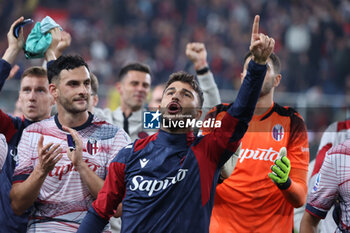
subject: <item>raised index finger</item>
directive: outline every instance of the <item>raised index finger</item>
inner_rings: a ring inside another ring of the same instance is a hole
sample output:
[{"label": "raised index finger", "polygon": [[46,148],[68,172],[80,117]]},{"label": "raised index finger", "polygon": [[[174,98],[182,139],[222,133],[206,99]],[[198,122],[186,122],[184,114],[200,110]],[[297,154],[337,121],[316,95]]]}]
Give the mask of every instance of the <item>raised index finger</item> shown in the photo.
[{"label": "raised index finger", "polygon": [[253,39],[256,34],[257,36],[259,32],[259,24],[260,16],[258,15],[256,15],[254,19],[252,31],[252,35],[251,39],[253,40]]}]

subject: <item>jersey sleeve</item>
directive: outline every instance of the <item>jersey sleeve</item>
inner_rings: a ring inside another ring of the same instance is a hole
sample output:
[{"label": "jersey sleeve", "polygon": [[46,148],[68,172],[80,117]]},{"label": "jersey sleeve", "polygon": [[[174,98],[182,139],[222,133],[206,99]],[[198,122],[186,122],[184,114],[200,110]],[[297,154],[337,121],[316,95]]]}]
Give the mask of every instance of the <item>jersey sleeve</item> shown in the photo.
[{"label": "jersey sleeve", "polygon": [[107,220],[114,215],[118,205],[122,200],[125,194],[125,170],[127,158],[130,156],[132,148],[132,143],[120,151],[111,163],[108,169],[108,173],[102,189],[100,191],[97,198],[92,205],[93,211],[97,213],[100,218]]},{"label": "jersey sleeve", "polygon": [[203,92],[203,96],[204,100],[203,105],[203,111],[201,119],[205,119],[204,118],[209,110],[211,108],[221,103],[221,99],[220,96],[219,91],[215,82],[213,74],[210,71],[202,75],[197,75],[198,82]]},{"label": "jersey sleeve", "polygon": [[315,183],[309,185],[313,185],[313,188],[309,196],[307,205],[306,206],[306,211],[315,216],[322,219],[326,217],[328,211],[333,204],[338,194],[338,180],[339,178],[336,172],[337,171],[335,158],[342,155],[334,154],[330,155],[327,153],[323,164],[318,175],[317,175]]},{"label": "jersey sleeve", "polygon": [[2,134],[0,134],[0,173],[1,171],[3,166],[6,159],[7,153],[7,144],[5,136]]},{"label": "jersey sleeve", "polygon": [[210,197],[213,181],[215,179],[216,171],[218,171],[232,155],[237,149],[240,144],[242,138],[247,130],[249,121],[251,120],[261,89],[266,72],[266,65],[260,65],[251,60],[248,66],[248,70],[235,101],[229,108],[223,117],[220,124],[215,128],[213,132],[197,139],[192,147],[192,150],[196,158],[199,167],[202,198],[202,206],[206,205]]},{"label": "jersey sleeve", "polygon": [[85,232],[94,233],[99,233],[103,231],[104,227],[108,224],[108,220],[106,220],[100,217],[96,212],[92,206],[88,211],[88,212],[84,218],[78,229],[77,233],[87,233]]},{"label": "jersey sleeve", "polygon": [[213,132],[203,137],[199,144],[194,147],[198,154],[204,153],[213,164],[211,166],[216,167],[221,167],[237,149],[243,136],[248,128],[248,124],[252,117],[260,92],[266,72],[266,65],[262,65],[258,64],[251,60],[248,66],[247,74],[243,82],[235,101],[228,109],[226,113],[221,120],[221,124],[219,127],[215,128]]},{"label": "jersey sleeve", "polygon": [[291,170],[289,176],[291,182],[286,183],[285,188],[282,186],[280,187],[284,196],[294,207],[298,207],[304,204],[306,199],[307,193],[307,176],[309,161],[309,150],[307,132],[305,123],[301,117],[298,113],[294,113],[291,117],[290,137],[287,146],[287,156],[290,160],[291,166]]},{"label": "jersey sleeve", "polygon": [[0,109],[0,133],[4,134],[6,138],[6,141],[9,142],[14,135],[21,126],[22,124],[22,119],[18,117],[13,117],[4,112]]},{"label": "jersey sleeve", "polygon": [[2,59],[0,59],[0,91],[1,91],[6,80],[9,75],[11,70],[11,66],[6,60]]},{"label": "jersey sleeve", "polygon": [[39,139],[41,135],[41,128],[38,123],[34,123],[28,127],[24,130],[20,141],[17,148],[18,152],[18,160],[14,172],[13,179],[13,183],[16,183],[25,181],[33,170],[35,166],[34,163],[38,156],[37,149]]}]

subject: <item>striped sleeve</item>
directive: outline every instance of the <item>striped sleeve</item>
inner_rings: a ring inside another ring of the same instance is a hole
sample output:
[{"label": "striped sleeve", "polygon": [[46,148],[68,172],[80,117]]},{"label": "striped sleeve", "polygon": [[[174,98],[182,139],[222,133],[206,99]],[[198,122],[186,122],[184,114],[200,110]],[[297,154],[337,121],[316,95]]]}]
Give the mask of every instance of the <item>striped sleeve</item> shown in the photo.
[{"label": "striped sleeve", "polygon": [[18,145],[18,159],[15,170],[14,169],[13,183],[24,182],[30,174],[34,169],[35,166],[34,161],[37,160],[38,155],[37,151],[38,141],[41,135],[41,129],[38,123],[35,123],[30,126],[26,128],[23,132],[21,139]]},{"label": "striped sleeve", "polygon": [[5,136],[2,134],[0,134],[0,171],[1,171],[3,166],[6,159],[7,153],[7,145]]},{"label": "striped sleeve", "polygon": [[332,206],[338,194],[338,184],[337,163],[338,159],[344,155],[338,154],[328,154],[328,151],[319,173],[317,176],[311,192],[309,196],[307,205],[306,206],[306,211],[312,215],[322,219],[326,217],[328,211]]}]

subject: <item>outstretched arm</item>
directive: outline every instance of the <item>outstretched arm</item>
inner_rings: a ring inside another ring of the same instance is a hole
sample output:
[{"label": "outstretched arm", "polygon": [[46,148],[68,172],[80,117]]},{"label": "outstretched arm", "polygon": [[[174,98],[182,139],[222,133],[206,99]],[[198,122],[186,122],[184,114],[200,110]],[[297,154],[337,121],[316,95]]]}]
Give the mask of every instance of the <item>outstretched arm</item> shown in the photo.
[{"label": "outstretched arm", "polygon": [[[206,171],[205,175],[211,182],[215,177],[217,169],[221,168],[238,148],[243,137],[248,127],[248,124],[252,117],[257,102],[267,69],[266,63],[269,56],[272,52],[274,47],[274,40],[262,34],[258,34],[259,28],[259,16],[256,16],[254,21],[253,28],[250,50],[253,55],[253,59],[249,63],[246,76],[239,91],[237,98],[224,115],[221,121],[214,122],[214,131],[200,139],[200,142],[191,148],[197,157],[199,168]],[[202,205],[206,204],[210,197],[211,183],[208,185],[203,185],[202,192],[203,196],[202,201]]]},{"label": "outstretched arm", "polygon": [[259,32],[259,23],[260,17],[257,15],[254,20],[251,38],[251,41],[249,49],[252,54],[252,61],[248,64],[248,68],[246,77],[245,77],[236,99],[234,103],[227,111],[234,117],[246,123],[248,123],[252,118],[257,101],[260,94],[261,87],[265,77],[266,71],[266,64],[268,59],[270,55],[273,51],[275,42],[274,39],[267,36]]},{"label": "outstretched arm", "polygon": [[207,135],[202,144],[216,144],[208,149],[204,145],[207,154],[211,157],[210,160],[214,163],[221,167],[238,147],[241,139],[247,130],[249,121],[251,120],[257,102],[267,69],[266,63],[268,58],[272,52],[274,47],[274,40],[265,35],[259,33],[259,16],[257,15],[254,20],[251,41],[250,50],[252,54],[252,59],[248,65],[247,73],[244,79],[235,102],[228,108],[227,112],[220,121],[222,123],[211,134]]},{"label": "outstretched arm", "polygon": [[58,59],[57,58],[56,55],[57,46],[58,46],[61,39],[61,32],[59,28],[57,27],[52,29],[48,32],[50,32],[52,36],[52,41],[49,47],[45,53],[45,59],[47,62]]},{"label": "outstretched arm", "polygon": [[5,52],[5,53],[2,58],[2,59],[6,61],[10,64],[13,65],[14,62],[16,57],[21,50],[22,50],[24,43],[23,32],[23,28],[20,29],[19,37],[17,38],[14,37],[13,32],[15,25],[23,21],[24,20],[23,16],[18,19],[12,24],[8,33],[7,34],[8,43],[8,47]]},{"label": "outstretched arm", "polygon": [[[11,26],[9,31],[7,35],[8,43],[8,47],[5,52],[1,60],[0,61],[0,90],[1,90],[4,84],[6,79],[9,77],[14,77],[12,76],[14,75],[10,76],[11,66],[13,65],[16,58],[18,54],[21,50],[23,47],[24,43],[23,32],[23,28],[20,29],[18,38],[15,38],[13,34],[13,30],[16,24],[17,24],[23,21],[24,19],[25,18],[21,17],[15,21]],[[18,70],[18,65],[17,68]]]},{"label": "outstretched arm", "polygon": [[65,31],[61,31],[60,34],[61,34],[59,42],[55,50],[55,54],[56,58],[60,57],[66,49],[70,46],[71,42],[72,39],[70,34],[69,33]]},{"label": "outstretched arm", "polygon": [[205,45],[202,43],[195,42],[193,43],[188,43],[186,47],[186,55],[192,62],[196,71],[198,80],[200,86],[203,91],[204,102],[203,103],[203,111],[202,118],[203,120],[209,109],[216,105],[221,103],[221,99],[220,96],[219,91],[215,82],[213,74],[210,71],[207,60],[207,51]]}]

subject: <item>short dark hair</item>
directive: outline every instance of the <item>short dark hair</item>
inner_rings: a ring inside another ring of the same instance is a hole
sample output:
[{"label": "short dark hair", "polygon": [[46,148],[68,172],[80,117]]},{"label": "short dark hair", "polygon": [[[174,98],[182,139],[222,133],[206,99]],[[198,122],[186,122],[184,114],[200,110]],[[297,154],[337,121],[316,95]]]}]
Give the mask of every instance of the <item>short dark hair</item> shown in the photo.
[{"label": "short dark hair", "polygon": [[126,74],[130,71],[138,71],[146,73],[151,75],[150,67],[147,65],[142,63],[138,63],[132,63],[128,64],[121,68],[121,69],[118,75],[118,81],[122,81],[122,80]]},{"label": "short dark hair", "polygon": [[[271,59],[274,71],[276,74],[280,74],[281,70],[281,63],[279,58],[275,53],[271,53],[271,56],[270,54],[269,59]],[[253,55],[252,54],[250,51],[245,55],[243,63],[244,64],[249,57]]]},{"label": "short dark hair", "polygon": [[74,69],[79,67],[84,66],[89,70],[89,68],[87,64],[81,56],[77,55],[69,55],[65,56],[61,56],[56,60],[49,64],[47,73],[48,73],[49,84],[50,83],[59,78],[59,75],[62,70],[67,70]]},{"label": "short dark hair", "polygon": [[92,95],[97,95],[98,93],[99,84],[98,79],[96,76],[96,75],[91,72],[90,73],[91,87]]},{"label": "short dark hair", "polygon": [[203,92],[199,85],[198,81],[196,80],[195,76],[183,71],[178,71],[180,72],[176,72],[170,75],[168,80],[165,86],[164,91],[173,83],[177,81],[183,82],[184,83],[188,83],[198,95],[199,99],[199,105],[202,109],[202,106],[204,101]]},{"label": "short dark hair", "polygon": [[40,77],[47,77],[47,72],[43,67],[37,66],[32,66],[34,67],[27,68],[23,73],[21,77],[21,81],[24,77],[30,76],[33,77],[31,76]]}]

